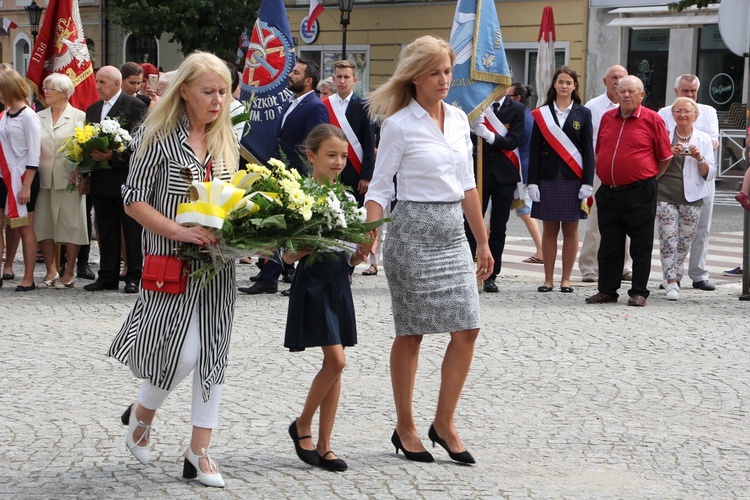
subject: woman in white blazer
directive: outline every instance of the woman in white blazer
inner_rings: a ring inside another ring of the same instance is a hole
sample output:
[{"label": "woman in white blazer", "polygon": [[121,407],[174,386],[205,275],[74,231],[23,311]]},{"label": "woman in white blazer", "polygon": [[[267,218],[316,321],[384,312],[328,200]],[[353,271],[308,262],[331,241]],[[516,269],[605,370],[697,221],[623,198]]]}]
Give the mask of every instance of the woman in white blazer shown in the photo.
[{"label": "woman in white blazer", "polygon": [[37,199],[34,229],[46,264],[46,275],[38,287],[72,288],[76,280],[74,265],[67,265],[62,277],[58,276],[55,247],[56,243],[66,243],[66,258],[68,263],[75,263],[80,246],[89,242],[86,224],[86,209],[85,198],[77,189],[71,190],[67,186],[77,184],[77,173],[73,170],[68,160],[58,151],[60,147],[74,132],[75,127],[84,125],[85,113],[75,108],[68,102],[74,91],[74,84],[66,75],[52,73],[43,81],[43,91],[48,107],[37,114],[41,122],[41,155],[39,171],[40,181],[40,191]]},{"label": "woman in white blazer", "polygon": [[681,268],[692,243],[700,217],[704,197],[709,195],[707,182],[716,177],[716,168],[712,143],[709,135],[692,127],[700,112],[695,100],[685,97],[678,97],[670,108],[676,125],[671,131],[673,157],[667,168],[659,179],[656,214],[660,245],[660,254],[663,270],[664,285],[667,300],[679,300],[679,285],[677,281],[677,272]]}]

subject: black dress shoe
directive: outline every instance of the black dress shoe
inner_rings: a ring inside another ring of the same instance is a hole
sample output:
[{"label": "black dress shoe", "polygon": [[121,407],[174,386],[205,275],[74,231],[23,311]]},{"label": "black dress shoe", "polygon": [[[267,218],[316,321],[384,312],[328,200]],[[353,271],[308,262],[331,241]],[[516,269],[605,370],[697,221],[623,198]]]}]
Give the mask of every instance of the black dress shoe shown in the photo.
[{"label": "black dress shoe", "polygon": [[82,264],[77,266],[77,277],[82,279],[93,280],[97,279],[95,275],[88,264]]},{"label": "black dress shoe", "polygon": [[18,292],[24,292],[31,291],[36,289],[36,285],[32,281],[32,284],[28,286],[20,285],[20,284],[16,286],[15,291]]},{"label": "black dress shoe", "polygon": [[713,291],[715,290],[715,286],[707,280],[701,280],[703,281],[693,282],[692,286],[694,289],[698,289],[706,291]]},{"label": "black dress shoe", "polygon": [[451,451],[447,446],[444,440],[440,438],[434,428],[432,424],[428,432],[428,438],[433,442],[433,449],[436,443],[442,446],[448,453],[451,459],[458,462],[466,464],[474,464],[475,461],[470,453],[466,449],[462,452],[456,453]]},{"label": "black dress shoe", "polygon": [[281,293],[281,295],[288,297],[291,296],[291,288],[284,290]]},{"label": "black dress shoe", "polygon": [[15,276],[14,273],[7,273],[2,275],[2,279],[4,280],[8,280],[10,281],[15,280]]},{"label": "black dress shoe", "polygon": [[406,459],[411,461],[429,463],[434,462],[434,458],[428,451],[420,452],[413,452],[409,451],[404,448],[398,435],[396,430],[394,430],[391,440],[396,449],[396,454],[398,454],[399,449],[402,451]]},{"label": "black dress shoe", "polygon": [[483,288],[484,291],[490,293],[495,293],[499,292],[499,290],[496,284],[495,279],[496,278],[488,278],[488,279],[484,281]]},{"label": "black dress shoe", "polygon": [[618,297],[616,295],[612,295],[607,293],[600,292],[584,300],[588,304],[596,304],[613,303],[618,301]]},{"label": "black dress shoe", "polygon": [[100,280],[93,281],[94,282],[84,286],[83,289],[87,291],[93,291],[114,290],[118,290],[119,286],[119,283],[111,284],[107,284]]},{"label": "black dress shoe", "polygon": [[320,461],[319,466],[324,469],[332,471],[346,471],[348,468],[348,466],[344,460],[338,458],[334,459],[326,459],[325,457],[329,454],[333,454],[333,451],[327,451],[324,455],[320,456]]},{"label": "black dress shoe", "polygon": [[311,436],[298,436],[297,423],[297,419],[290,424],[288,431],[290,436],[294,443],[295,449],[298,456],[302,461],[310,465],[320,465],[321,458],[317,451],[318,450],[308,450],[301,447],[298,441],[311,438]]},{"label": "black dress shoe", "polygon": [[260,294],[265,293],[270,294],[277,293],[278,289],[278,284],[270,283],[258,281],[250,287],[242,287],[237,289],[241,292],[248,294]]},{"label": "black dress shoe", "polygon": [[250,277],[250,281],[255,282],[257,282],[259,279],[261,274],[259,271],[259,273],[255,275]]},{"label": "black dress shoe", "polygon": [[138,286],[136,283],[132,282],[126,282],[125,286],[124,287],[124,293],[132,294],[137,293],[138,293]]},{"label": "black dress shoe", "polygon": [[282,276],[283,282],[288,284],[292,283],[295,271],[295,270],[296,269],[293,268],[289,269],[284,269],[284,271],[282,271]]}]

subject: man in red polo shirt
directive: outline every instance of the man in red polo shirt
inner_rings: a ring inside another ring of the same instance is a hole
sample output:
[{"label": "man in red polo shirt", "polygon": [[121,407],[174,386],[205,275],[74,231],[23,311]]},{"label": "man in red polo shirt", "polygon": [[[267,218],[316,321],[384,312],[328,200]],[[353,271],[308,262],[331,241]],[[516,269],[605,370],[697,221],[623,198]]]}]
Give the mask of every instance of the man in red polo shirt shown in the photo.
[{"label": "man in red polo shirt", "polygon": [[657,190],[657,178],[663,173],[672,157],[670,142],[662,118],[655,112],[640,105],[645,94],[642,81],[634,76],[626,76],[620,80],[616,92],[620,107],[605,113],[602,118],[596,145],[596,172],[602,183],[594,198],[599,210],[598,223],[602,241],[598,252],[599,278],[598,285],[599,293],[586,299],[586,303],[597,304],[617,301],[623,271],[626,235],[631,238],[630,252],[633,262],[632,271],[633,275],[628,302],[629,306],[644,306],[649,293],[647,287],[650,271],[653,245]]}]

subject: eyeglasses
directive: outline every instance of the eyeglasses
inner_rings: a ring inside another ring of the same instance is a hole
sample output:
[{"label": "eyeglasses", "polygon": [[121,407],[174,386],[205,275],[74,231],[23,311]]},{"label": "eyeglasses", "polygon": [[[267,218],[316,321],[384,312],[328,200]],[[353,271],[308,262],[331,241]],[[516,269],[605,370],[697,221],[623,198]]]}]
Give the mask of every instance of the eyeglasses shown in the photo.
[{"label": "eyeglasses", "polygon": [[671,112],[675,115],[687,115],[694,114],[695,112],[695,110],[674,110]]},{"label": "eyeglasses", "polygon": [[53,91],[57,91],[59,90],[51,87],[44,87],[41,89],[45,92]]}]

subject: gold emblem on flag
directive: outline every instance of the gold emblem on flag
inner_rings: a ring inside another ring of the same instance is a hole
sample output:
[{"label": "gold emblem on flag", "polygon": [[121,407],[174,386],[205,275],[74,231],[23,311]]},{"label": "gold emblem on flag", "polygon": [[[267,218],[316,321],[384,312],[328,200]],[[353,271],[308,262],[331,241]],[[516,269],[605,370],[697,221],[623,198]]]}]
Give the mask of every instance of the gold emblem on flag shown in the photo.
[{"label": "gold emblem on flag", "polygon": [[574,129],[575,130],[579,130],[581,126],[580,122],[576,120],[574,121],[573,121],[572,125]]}]

